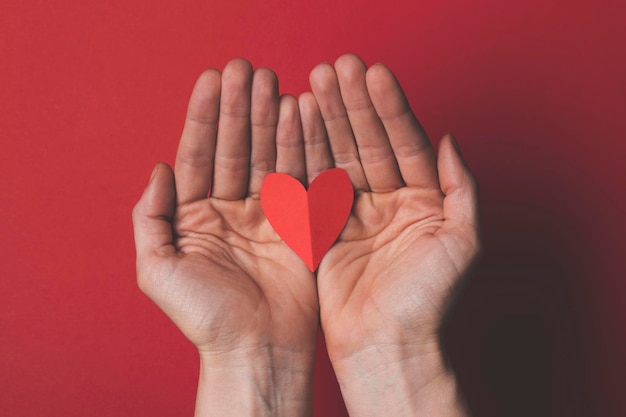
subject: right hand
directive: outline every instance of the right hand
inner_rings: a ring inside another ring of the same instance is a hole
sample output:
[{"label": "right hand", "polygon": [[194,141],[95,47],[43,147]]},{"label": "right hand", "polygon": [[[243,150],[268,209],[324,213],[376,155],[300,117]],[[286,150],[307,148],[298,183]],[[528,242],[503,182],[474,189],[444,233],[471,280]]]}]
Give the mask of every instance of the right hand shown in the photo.
[{"label": "right hand", "polygon": [[133,212],[137,258],[138,285],[174,322],[191,342],[206,356],[218,360],[220,355],[234,352],[279,351],[299,354],[310,359],[314,354],[319,312],[315,278],[300,259],[280,240],[263,214],[259,199],[260,188],[265,175],[274,171],[283,172],[305,181],[304,154],[297,100],[290,96],[279,97],[276,76],[268,69],[253,70],[246,60],[232,60],[222,72],[207,70],[198,80],[191,97],[184,129],[177,153],[175,173],[165,163],[158,164],[147,188]]}]

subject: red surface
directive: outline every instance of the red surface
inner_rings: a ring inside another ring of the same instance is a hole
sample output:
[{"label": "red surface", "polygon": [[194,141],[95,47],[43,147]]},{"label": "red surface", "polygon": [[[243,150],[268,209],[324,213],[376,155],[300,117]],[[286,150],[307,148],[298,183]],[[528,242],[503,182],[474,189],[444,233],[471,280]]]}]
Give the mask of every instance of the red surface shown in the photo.
[{"label": "red surface", "polygon": [[[275,68],[283,91],[297,94],[307,88],[307,72],[321,60],[333,61],[343,52],[357,52],[370,64],[381,61],[392,67],[406,90],[412,106],[433,138],[453,131],[481,184],[486,253],[474,279],[459,298],[459,313],[452,317],[449,335],[451,358],[475,415],[494,415],[519,401],[536,406],[533,415],[626,416],[623,388],[626,314],[624,268],[626,222],[622,221],[625,206],[626,56],[626,4],[622,1],[453,1],[316,2],[66,1],[4,1],[0,18],[0,224],[2,235],[0,266],[0,416],[55,416],[192,415],[198,367],[197,354],[181,334],[136,287],[130,213],[157,159],[172,162],[194,78],[206,67],[222,67],[231,57],[246,56],[254,65]],[[315,416],[345,416],[328,361],[321,349],[315,384]]]},{"label": "red surface", "polygon": [[311,271],[315,271],[324,255],[328,251],[343,229],[350,214],[354,197],[354,191],[350,179],[344,169],[334,168],[325,171],[315,178],[307,190],[303,186],[298,180],[288,175],[279,173],[270,174],[265,178],[260,195],[262,207],[266,217],[276,232],[283,240],[305,263]]}]

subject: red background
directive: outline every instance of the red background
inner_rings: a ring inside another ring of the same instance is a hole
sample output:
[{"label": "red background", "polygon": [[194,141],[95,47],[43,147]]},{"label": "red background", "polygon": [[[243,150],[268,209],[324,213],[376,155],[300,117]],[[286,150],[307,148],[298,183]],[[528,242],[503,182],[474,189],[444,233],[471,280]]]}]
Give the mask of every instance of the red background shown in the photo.
[{"label": "red background", "polygon": [[[458,308],[445,332],[450,358],[475,415],[577,415],[626,416],[626,396],[622,394],[626,343],[624,261],[626,222],[620,221],[625,207],[626,31],[624,2],[499,1],[280,1],[21,1],[4,0],[0,12],[0,280],[0,416],[58,416],[193,415],[198,363],[196,352],[172,324],[136,287],[130,214],[156,160],[173,161],[189,93],[198,74],[206,67],[222,67],[229,59],[240,56],[277,71],[283,92],[298,94],[307,88],[308,71],[316,64],[350,51],[361,55],[367,63],[384,62],[394,70],[406,90],[414,110],[434,139],[453,131],[481,184],[486,253],[473,278],[460,295]],[[315,382],[315,416],[345,416],[344,406],[321,348]]]}]

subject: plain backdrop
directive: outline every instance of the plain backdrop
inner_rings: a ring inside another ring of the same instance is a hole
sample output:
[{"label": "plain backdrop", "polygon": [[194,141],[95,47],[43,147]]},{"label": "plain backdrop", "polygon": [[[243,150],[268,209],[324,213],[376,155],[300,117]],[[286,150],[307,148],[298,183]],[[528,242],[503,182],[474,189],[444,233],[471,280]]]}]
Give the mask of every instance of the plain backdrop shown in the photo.
[{"label": "plain backdrop", "polygon": [[[351,51],[369,63],[384,62],[397,74],[415,111],[435,144],[444,133],[453,132],[480,183],[486,252],[471,281],[464,286],[442,336],[470,407],[477,416],[626,416],[626,398],[623,394],[626,309],[624,271],[626,221],[622,219],[625,208],[626,48],[626,3],[622,1],[397,1],[214,1],[2,0],[0,12],[0,416],[192,416],[198,369],[197,353],[173,325],[136,287],[131,212],[156,161],[173,161],[189,95],[196,78],[206,67],[221,68],[232,57],[246,57],[255,67],[267,66],[277,71],[281,93],[299,94],[308,89],[308,72],[317,64]],[[346,416],[345,409],[320,339],[314,391],[316,417]]]}]

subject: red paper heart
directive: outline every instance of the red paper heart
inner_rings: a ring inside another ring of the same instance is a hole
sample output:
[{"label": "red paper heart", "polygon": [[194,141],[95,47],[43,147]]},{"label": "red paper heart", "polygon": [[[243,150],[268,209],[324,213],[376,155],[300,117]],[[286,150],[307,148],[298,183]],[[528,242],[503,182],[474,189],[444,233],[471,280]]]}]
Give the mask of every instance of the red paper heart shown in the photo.
[{"label": "red paper heart", "polygon": [[334,168],[325,171],[314,180],[307,191],[298,180],[286,174],[274,173],[267,175],[264,180],[260,195],[262,207],[267,218],[276,232],[295,253],[304,261],[311,271],[315,271],[321,260],[340,234],[350,214],[354,197],[354,191],[349,177],[343,169]]}]

